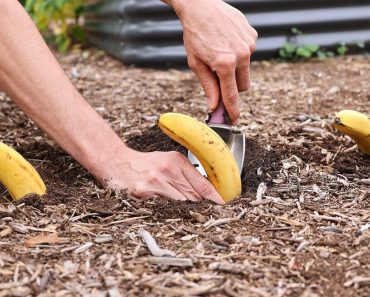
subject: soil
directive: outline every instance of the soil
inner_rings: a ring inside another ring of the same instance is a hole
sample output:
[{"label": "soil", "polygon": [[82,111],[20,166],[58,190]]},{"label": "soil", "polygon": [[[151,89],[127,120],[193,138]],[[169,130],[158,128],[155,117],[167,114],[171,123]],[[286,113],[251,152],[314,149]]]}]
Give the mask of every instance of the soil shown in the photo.
[{"label": "soil", "polygon": [[[285,153],[272,151],[268,152],[254,140],[247,137],[246,142],[247,153],[245,157],[244,165],[242,173],[242,191],[243,195],[247,195],[249,193],[254,195],[259,185],[263,182],[267,184],[271,184],[273,179],[277,174],[280,169],[279,161]],[[135,136],[127,140],[127,145],[136,150],[144,152],[159,151],[178,151],[187,157],[187,150],[164,134],[156,125],[143,132],[141,136]],[[261,173],[257,174],[260,169]],[[269,175],[266,174],[268,171]]]},{"label": "soil", "polygon": [[[370,273],[369,192],[370,159],[359,153],[350,139],[333,130],[330,124],[336,111],[347,108],[370,112],[370,58],[366,55],[324,60],[290,64],[264,61],[252,65],[253,88],[240,96],[241,116],[239,128],[247,137],[247,151],[242,179],[243,195],[225,206],[219,206],[207,201],[197,203],[159,198],[140,200],[126,194],[102,189],[90,174],[43,134],[11,101],[5,94],[0,92],[0,133],[2,140],[24,155],[39,171],[48,188],[47,196],[29,197],[19,202],[13,202],[4,188],[0,188],[0,296],[7,296],[308,296],[370,296]],[[185,154],[185,150],[162,133],[155,125],[158,115],[166,111],[182,112],[203,120],[207,112],[204,96],[194,75],[189,72],[151,70],[127,67],[97,51],[89,51],[90,55],[78,53],[57,56],[66,72],[87,100],[129,146],[140,151],[175,150]],[[156,265],[151,254],[138,233],[143,229],[149,231],[161,247],[175,252],[178,257],[193,261],[191,267]],[[30,247],[28,239],[55,234],[59,241],[40,243]],[[268,187],[261,200],[256,201],[256,193],[262,182]]]}]

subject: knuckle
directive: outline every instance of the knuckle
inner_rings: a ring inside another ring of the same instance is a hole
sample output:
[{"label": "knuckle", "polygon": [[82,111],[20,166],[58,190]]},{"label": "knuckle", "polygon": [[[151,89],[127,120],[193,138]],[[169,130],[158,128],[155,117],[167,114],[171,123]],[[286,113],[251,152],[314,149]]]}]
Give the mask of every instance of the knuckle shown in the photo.
[{"label": "knuckle", "polygon": [[183,165],[184,159],[183,155],[178,152],[174,151],[171,151],[167,153],[168,158],[163,162],[161,163],[160,170],[161,173],[166,175],[171,174],[173,174],[177,167],[178,168],[179,168],[178,163],[181,167]]},{"label": "knuckle", "polygon": [[249,45],[249,55],[255,51],[256,49],[256,43],[254,40],[250,42]]},{"label": "knuckle", "polygon": [[249,46],[249,51],[248,55],[249,57],[251,53],[253,53],[256,49],[256,44],[254,41],[250,43]]},{"label": "knuckle", "polygon": [[160,173],[167,175],[171,169],[170,163],[166,161],[162,163],[161,164],[159,168]]},{"label": "knuckle", "polygon": [[197,66],[198,64],[195,59],[189,58],[188,61],[188,67],[192,70],[198,69],[197,68]]},{"label": "knuckle", "polygon": [[241,61],[246,63],[249,59],[251,54],[250,46],[249,46],[245,49],[243,49],[243,50],[239,52],[238,57],[240,61],[241,59]]},{"label": "knuckle", "polygon": [[223,97],[223,101],[227,104],[233,105],[237,103],[238,103],[238,95],[237,93],[234,93],[227,95]]},{"label": "knuckle", "polygon": [[138,182],[133,185],[131,192],[132,195],[138,197],[146,197],[147,195],[147,188],[144,182]]},{"label": "knuckle", "polygon": [[154,171],[149,171],[151,172],[147,173],[146,179],[146,183],[151,184],[149,185],[154,185],[159,183],[159,180],[158,173]]},{"label": "knuckle", "polygon": [[236,9],[236,12],[239,18],[242,20],[246,21],[247,20],[246,17],[240,10]]},{"label": "knuckle", "polygon": [[181,159],[183,157],[182,154],[176,151],[171,151],[167,153],[169,156],[172,162],[173,161],[177,161]]},{"label": "knuckle", "polygon": [[217,72],[217,70],[226,69],[232,69],[236,67],[236,61],[237,59],[235,55],[230,55],[221,58],[216,61],[214,67]]}]

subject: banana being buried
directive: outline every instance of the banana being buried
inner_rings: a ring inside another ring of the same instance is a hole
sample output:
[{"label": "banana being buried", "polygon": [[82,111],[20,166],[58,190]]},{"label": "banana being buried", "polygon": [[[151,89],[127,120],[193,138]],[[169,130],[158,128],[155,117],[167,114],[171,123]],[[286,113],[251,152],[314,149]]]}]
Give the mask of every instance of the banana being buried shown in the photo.
[{"label": "banana being buried", "polygon": [[165,133],[174,140],[182,145],[192,152],[198,159],[204,168],[207,174],[209,180],[224,200],[226,202],[230,201],[241,194],[241,180],[237,164],[230,150],[220,136],[205,124],[189,116],[178,113],[166,113],[161,115],[158,121],[158,125],[162,130]]}]

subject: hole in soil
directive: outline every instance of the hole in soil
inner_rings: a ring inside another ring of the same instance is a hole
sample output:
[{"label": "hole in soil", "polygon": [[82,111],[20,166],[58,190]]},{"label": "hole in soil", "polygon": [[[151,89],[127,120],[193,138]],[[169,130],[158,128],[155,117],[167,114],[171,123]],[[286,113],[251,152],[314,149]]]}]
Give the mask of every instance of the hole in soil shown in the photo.
[{"label": "hole in soil", "polygon": [[[242,180],[243,194],[250,192],[255,192],[262,181],[268,184],[272,184],[272,179],[276,176],[280,168],[279,161],[282,157],[279,153],[274,151],[268,152],[252,139],[246,138],[246,153],[242,175]],[[140,136],[134,136],[127,141],[128,146],[136,150],[144,152],[159,151],[178,151],[187,157],[187,151],[185,148],[174,141],[162,132],[157,126],[153,126],[146,131]],[[259,171],[260,174],[256,173]]]}]

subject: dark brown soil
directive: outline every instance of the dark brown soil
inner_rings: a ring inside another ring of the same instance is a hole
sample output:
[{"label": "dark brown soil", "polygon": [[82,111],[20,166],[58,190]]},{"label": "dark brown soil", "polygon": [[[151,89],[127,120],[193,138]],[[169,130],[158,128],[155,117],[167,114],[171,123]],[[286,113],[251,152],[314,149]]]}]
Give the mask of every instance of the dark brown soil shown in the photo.
[{"label": "dark brown soil", "polygon": [[[365,155],[355,148],[352,148],[355,146],[354,142],[348,141],[340,141],[345,138],[338,132],[334,132],[338,139],[332,136],[328,137],[321,141],[314,143],[318,144],[314,147],[308,143],[300,147],[294,146],[289,147],[288,152],[297,156],[307,163],[325,164],[333,168],[333,173],[338,174],[345,175],[349,180],[353,180],[355,178],[361,178],[365,179],[370,177],[370,156]],[[321,137],[317,135],[307,135],[309,134],[301,129],[303,128],[298,128],[286,133],[287,138],[294,139],[307,136],[313,140],[313,141]],[[325,159],[328,151],[335,157],[326,162]],[[325,153],[322,152],[324,148]],[[347,151],[351,149],[350,153]]]},{"label": "dark brown soil", "polygon": [[[255,193],[260,183],[264,182],[269,185],[272,183],[272,179],[275,178],[281,167],[279,160],[283,158],[281,152],[273,151],[268,152],[253,139],[246,138],[246,153],[242,175],[242,179],[243,195]],[[187,151],[185,148],[178,144],[162,132],[157,126],[154,126],[143,132],[141,136],[135,136],[127,140],[127,144],[133,149],[144,152],[159,151],[178,151],[187,157]],[[258,169],[262,170],[260,174],[256,173]]]}]

